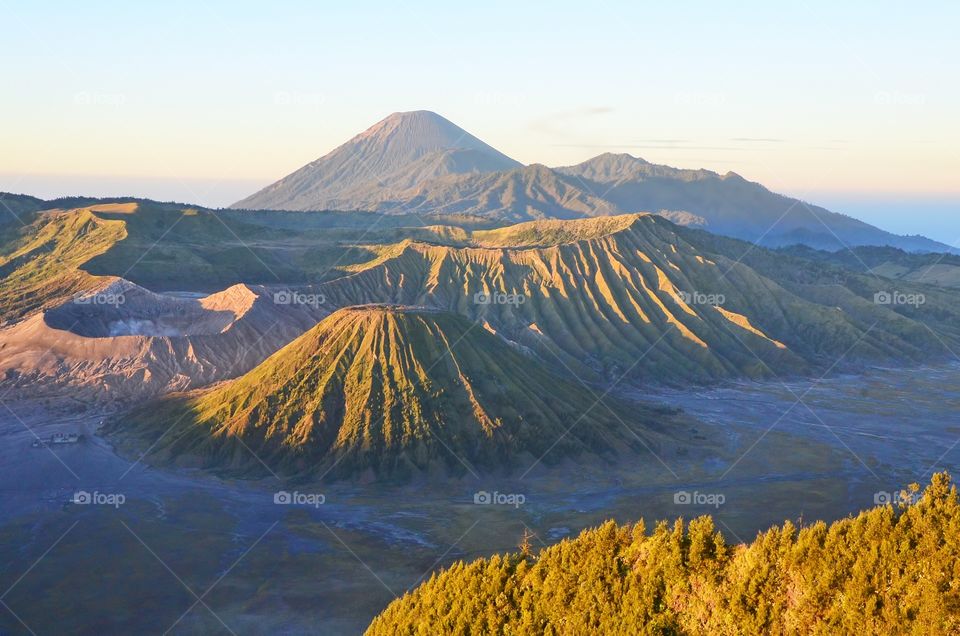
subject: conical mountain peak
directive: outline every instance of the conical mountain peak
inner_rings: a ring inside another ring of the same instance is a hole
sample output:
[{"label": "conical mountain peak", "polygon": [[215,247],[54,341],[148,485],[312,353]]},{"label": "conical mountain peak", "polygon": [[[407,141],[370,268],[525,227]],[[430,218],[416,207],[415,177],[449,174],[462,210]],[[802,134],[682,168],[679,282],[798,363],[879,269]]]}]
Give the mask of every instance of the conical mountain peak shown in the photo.
[{"label": "conical mountain peak", "polygon": [[[420,160],[429,160],[434,167],[430,177],[457,174],[460,168],[467,172],[507,170],[517,168],[520,164],[438,114],[424,110],[392,113],[329,153],[234,205],[235,208],[309,210],[343,208],[345,194],[349,192],[351,200],[370,196],[391,183],[407,183],[406,173],[410,171],[425,172]],[[477,156],[467,164],[455,161],[437,161],[443,154],[456,151],[468,151]]]},{"label": "conical mountain peak", "polygon": [[[620,419],[635,422],[638,415],[619,408],[619,416],[605,409],[590,411],[591,394],[577,384],[555,377],[495,334],[460,315],[418,307],[369,305],[340,309],[246,375],[197,397],[174,397],[121,423],[122,430],[158,435],[175,420],[181,430],[158,441],[157,452],[169,458],[199,457],[209,467],[244,472],[261,470],[258,458],[281,473],[344,477],[365,474],[379,478],[401,478],[438,469],[463,473],[464,467],[509,469],[520,462],[528,465],[554,445],[548,461],[583,452],[607,453],[628,445]],[[565,427],[583,416],[575,431],[565,434]]]}]

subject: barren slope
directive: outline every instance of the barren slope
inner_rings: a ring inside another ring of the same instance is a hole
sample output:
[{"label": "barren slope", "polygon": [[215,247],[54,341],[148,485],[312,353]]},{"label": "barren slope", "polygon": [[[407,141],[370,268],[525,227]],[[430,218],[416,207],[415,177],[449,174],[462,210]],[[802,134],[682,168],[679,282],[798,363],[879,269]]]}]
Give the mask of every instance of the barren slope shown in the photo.
[{"label": "barren slope", "polygon": [[[157,295],[121,279],[100,279],[98,286],[79,297],[0,330],[0,391],[12,397],[68,396],[85,402],[128,402],[204,385],[241,374],[314,325],[326,312],[322,307],[276,304],[272,292],[263,288],[239,285],[198,300]],[[101,300],[120,299],[120,304],[107,304]]]}]

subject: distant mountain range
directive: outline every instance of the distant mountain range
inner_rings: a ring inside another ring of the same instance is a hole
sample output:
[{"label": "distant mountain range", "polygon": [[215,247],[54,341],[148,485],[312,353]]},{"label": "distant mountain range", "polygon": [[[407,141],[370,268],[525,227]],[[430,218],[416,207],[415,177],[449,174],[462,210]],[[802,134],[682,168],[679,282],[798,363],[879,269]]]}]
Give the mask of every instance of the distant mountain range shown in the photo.
[{"label": "distant mountain range", "polygon": [[551,168],[538,164],[522,165],[430,110],[394,113],[326,155],[232,206],[239,209],[305,210],[351,210],[439,215],[472,215],[510,223],[543,218],[568,219],[639,212],[661,213],[677,223],[699,226],[710,231],[774,247],[796,244],[831,250],[863,245],[891,246],[913,252],[954,252],[950,246],[919,236],[899,236],[844,215],[773,192],[734,173],[719,174],[708,170],[689,170],[654,164],[627,154],[603,154],[574,166]]}]

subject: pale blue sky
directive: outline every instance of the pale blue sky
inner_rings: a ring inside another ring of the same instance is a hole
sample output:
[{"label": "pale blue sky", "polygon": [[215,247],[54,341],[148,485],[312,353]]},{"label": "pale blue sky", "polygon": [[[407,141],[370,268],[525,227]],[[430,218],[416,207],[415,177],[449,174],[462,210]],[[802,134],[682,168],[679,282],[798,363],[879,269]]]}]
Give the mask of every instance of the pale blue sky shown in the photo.
[{"label": "pale blue sky", "polygon": [[0,107],[0,189],[39,194],[135,194],[222,206],[318,157],[393,111],[426,108],[440,113],[520,161],[556,165],[576,163],[606,150],[627,152],[659,163],[737,172],[777,190],[845,211],[897,232],[922,232],[954,244],[960,236],[960,126],[956,121],[960,108],[960,10],[956,3],[773,3],[596,2],[405,3],[175,2],[4,3],[0,65],[4,86]]}]

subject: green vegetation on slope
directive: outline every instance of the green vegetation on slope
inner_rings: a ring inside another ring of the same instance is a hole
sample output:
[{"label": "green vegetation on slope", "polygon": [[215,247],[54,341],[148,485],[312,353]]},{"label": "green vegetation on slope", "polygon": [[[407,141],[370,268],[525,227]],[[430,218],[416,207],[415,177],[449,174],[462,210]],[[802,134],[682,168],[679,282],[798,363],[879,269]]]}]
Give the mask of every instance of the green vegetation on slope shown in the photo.
[{"label": "green vegetation on slope", "polygon": [[49,213],[36,219],[26,227],[18,227],[5,235],[7,239],[0,254],[0,324],[20,319],[35,311],[63,303],[77,293],[88,290],[96,285],[94,278],[79,269],[81,265],[101,254],[126,236],[124,225],[120,222],[101,219],[88,210],[80,210],[68,213]]},{"label": "green vegetation on slope", "polygon": [[346,477],[366,472],[372,477],[405,478],[441,465],[457,473],[465,472],[464,462],[482,468],[528,467],[549,450],[546,461],[554,461],[584,451],[605,454],[636,444],[639,449],[656,445],[656,412],[649,409],[597,406],[592,393],[578,385],[558,379],[481,326],[456,315],[421,309],[376,306],[341,309],[241,378],[196,397],[173,396],[117,421],[113,429],[123,434],[140,436],[153,447],[157,460],[195,458],[205,466],[240,473],[263,472],[257,457],[278,472]]},{"label": "green vegetation on slope", "polygon": [[850,270],[869,273],[888,278],[913,282],[956,288],[960,287],[960,255],[940,253],[912,253],[893,247],[863,246],[831,252],[819,250],[804,246],[797,245],[777,251],[809,260],[831,263]]},{"label": "green vegetation on slope", "polygon": [[650,535],[642,523],[623,527],[611,522],[533,555],[529,550],[466,563],[458,562],[394,602],[369,626],[370,636],[404,634],[707,634],[711,635],[772,634],[956,634],[960,628],[960,504],[946,474],[937,474],[917,504],[879,507],[831,524],[820,522],[799,529],[789,522],[761,534],[749,545],[728,545],[707,516],[689,522],[659,523]]},{"label": "green vegetation on slope", "polygon": [[134,212],[96,212],[99,216],[122,222],[126,228],[126,237],[104,253],[84,264],[84,269],[92,274],[121,276],[155,291],[182,290],[216,291],[237,283],[260,284],[294,284],[312,282],[336,273],[335,266],[367,260],[372,256],[369,249],[348,243],[349,237],[362,234],[363,229],[345,230],[338,234],[329,230],[277,228],[255,222],[237,213],[223,213],[168,204],[141,203]]},{"label": "green vegetation on slope", "polygon": [[[159,203],[147,200],[77,199],[44,202],[32,199],[17,206],[19,220],[0,206],[10,222],[0,224],[0,285],[10,292],[0,310],[0,322],[16,320],[63,299],[65,292],[86,291],[97,285],[94,276],[119,276],[155,291],[217,291],[238,283],[276,285],[312,284],[345,274],[351,267],[375,259],[385,247],[413,238],[426,241],[454,242],[466,238],[465,229],[448,226],[421,227],[431,219],[361,213],[334,212],[305,213],[214,211],[173,203]],[[465,228],[478,226],[476,219],[458,218]],[[42,211],[32,210],[28,204],[59,208]],[[0,202],[10,207],[19,201],[7,197]]]},{"label": "green vegetation on slope", "polygon": [[0,236],[11,227],[16,227],[27,224],[33,221],[36,212],[47,207],[43,200],[28,195],[0,192]]},{"label": "green vegetation on slope", "polygon": [[627,214],[615,216],[590,219],[558,220],[542,220],[527,222],[496,229],[472,232],[473,242],[476,246],[488,247],[515,247],[553,246],[600,238],[627,229],[639,218],[644,215]]}]

